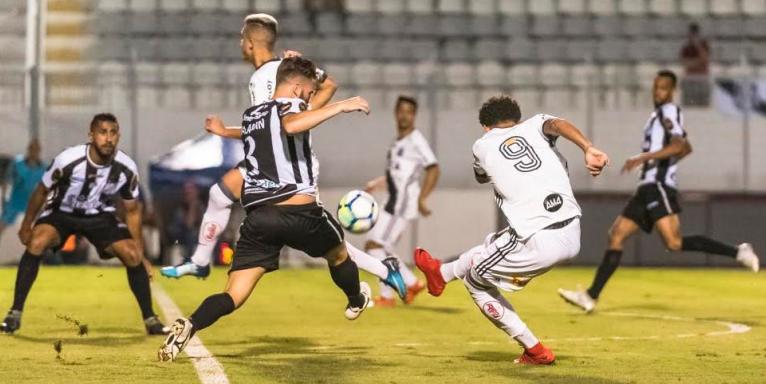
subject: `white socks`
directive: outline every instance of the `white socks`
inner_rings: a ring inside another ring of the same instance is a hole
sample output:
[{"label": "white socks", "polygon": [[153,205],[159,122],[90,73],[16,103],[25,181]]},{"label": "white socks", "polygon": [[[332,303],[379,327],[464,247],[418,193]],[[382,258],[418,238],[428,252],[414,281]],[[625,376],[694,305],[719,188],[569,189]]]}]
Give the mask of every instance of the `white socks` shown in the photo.
[{"label": "white socks", "polygon": [[384,264],[380,260],[357,248],[348,242],[346,242],[346,247],[350,258],[356,263],[358,267],[372,274],[381,279],[385,279],[388,274],[388,270]]},{"label": "white socks", "polygon": [[234,202],[222,191],[217,183],[210,188],[207,208],[204,214],[198,237],[198,245],[191,258],[191,261],[198,266],[206,266],[210,264],[213,252],[219,238],[228,223],[231,212],[231,207]]},{"label": "white socks", "polygon": [[534,347],[539,341],[515,312],[512,306],[501,294],[496,287],[489,288],[480,287],[471,283],[472,277],[469,276],[465,281],[465,285],[471,296],[476,304],[485,316],[497,327],[505,332],[514,339],[526,349]]},{"label": "white socks", "polygon": [[482,253],[486,252],[484,245],[478,245],[461,254],[459,258],[448,263],[444,263],[440,268],[440,271],[445,282],[448,283],[453,280],[458,279],[463,279],[470,269],[473,264],[474,257],[480,257]]}]

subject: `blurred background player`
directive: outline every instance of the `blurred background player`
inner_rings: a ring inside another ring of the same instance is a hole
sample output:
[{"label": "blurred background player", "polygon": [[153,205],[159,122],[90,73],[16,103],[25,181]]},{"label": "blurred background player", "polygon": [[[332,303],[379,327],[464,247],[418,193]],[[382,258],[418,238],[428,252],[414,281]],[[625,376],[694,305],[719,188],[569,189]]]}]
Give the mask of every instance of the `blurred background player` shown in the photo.
[{"label": "blurred background player", "polygon": [[679,215],[681,208],[678,198],[676,175],[679,161],[692,152],[685,130],[680,107],[673,103],[673,95],[676,88],[676,76],[672,71],[662,70],[657,73],[653,88],[653,99],[655,108],[644,128],[644,139],[641,153],[626,160],[622,170],[627,173],[641,166],[638,189],[617,218],[609,231],[608,247],[591,285],[587,291],[574,291],[559,289],[559,294],[563,299],[587,312],[591,312],[607,282],[619,265],[625,241],[640,229],[648,234],[655,228],[670,252],[694,251],[734,258],[743,266],[755,272],[759,271],[759,260],[750,244],[744,243],[737,246],[726,244],[702,235],[682,236]]},{"label": "blurred background player", "polygon": [[274,99],[249,108],[244,112],[241,133],[247,165],[242,202],[248,214],[240,228],[240,235],[225,292],[207,297],[188,319],[180,318],[174,322],[172,332],[157,354],[161,361],[174,360],[194,333],[207,327],[244,304],[263,275],[278,269],[280,252],[286,246],[302,251],[313,257],[321,257],[327,260],[332,280],[348,298],[344,316],[351,321],[358,318],[371,301],[369,285],[359,280],[357,266],[348,254],[341,225],[319,204],[317,184],[319,173],[319,163],[311,147],[311,130],[327,120],[344,113],[359,112],[369,113],[369,107],[364,99],[357,97],[334,103],[318,109],[308,110],[308,100],[317,90],[317,74],[314,62],[300,57],[292,57],[282,61],[279,67]]},{"label": "blurred background player", "polygon": [[[42,255],[46,250],[60,246],[63,240],[73,234],[82,235],[99,250],[100,255],[114,255],[125,265],[129,284],[141,310],[147,334],[165,334],[165,328],[153,311],[149,275],[144,265],[141,206],[138,202],[139,192],[139,182],[136,164],[131,158],[117,148],[120,136],[119,125],[115,116],[108,113],[94,115],[90,124],[89,143],[67,148],[56,157],[45,172],[31,197],[19,233],[19,238],[26,248],[18,267],[12,308],[0,326],[1,332],[12,333],[20,329],[22,312],[26,300],[38,273]],[[124,201],[127,225],[116,218],[114,200],[118,196]]]},{"label": "blurred background player", "polygon": [[[380,214],[378,221],[368,235],[364,250],[388,265],[397,265],[407,287],[407,294],[404,301],[409,304],[418,293],[425,288],[425,284],[417,279],[412,271],[395,252],[395,248],[403,233],[419,214],[427,218],[431,213],[426,200],[436,186],[440,172],[436,157],[427,141],[420,131],[414,127],[418,104],[414,98],[399,96],[395,105],[395,116],[397,127],[397,137],[387,154],[388,163],[385,175],[368,182],[366,188],[368,192],[387,186],[388,198]],[[375,298],[375,305],[395,306],[395,293],[386,283],[380,283],[381,295]],[[420,186],[421,175],[423,180]]]},{"label": "blurred background player", "polygon": [[[219,182],[211,187],[208,204],[199,233],[197,247],[189,260],[177,266],[168,266],[161,269],[161,275],[168,277],[181,277],[187,275],[205,277],[209,275],[212,254],[218,239],[229,221],[232,205],[240,199],[245,169],[242,164],[237,168],[231,170],[225,174]],[[278,34],[278,21],[268,14],[254,14],[246,16],[241,33],[240,46],[244,60],[251,63],[256,67],[249,84],[251,105],[255,106],[271,100],[274,92],[278,67],[282,61],[274,52],[274,47]],[[347,243],[350,254],[354,260],[363,264],[363,269],[375,275],[387,284],[396,288],[395,292],[402,298],[407,292],[396,264],[392,263],[384,264]],[[318,70],[317,76],[319,84],[317,92],[312,95],[310,101],[310,109],[318,109],[328,103],[337,89],[337,84],[324,71]],[[241,138],[241,127],[226,127],[222,120],[215,116],[207,116],[205,127],[210,133],[237,140]],[[299,52],[287,51],[286,56],[300,56]]]},{"label": "blurred background player", "polygon": [[[492,323],[513,338],[524,348],[524,352],[516,362],[526,364],[552,364],[555,359],[554,354],[538,340],[516,313],[513,307],[500,292],[498,288],[511,292],[521,290],[533,278],[546,272],[558,263],[576,256],[580,248],[580,223],[581,211],[571,188],[566,162],[555,147],[556,140],[561,136],[577,145],[584,153],[586,168],[596,177],[609,162],[607,155],[599,150],[571,123],[549,115],[538,114],[520,123],[521,111],[516,101],[507,96],[491,97],[479,110],[479,121],[485,133],[473,146],[475,176],[479,183],[492,183],[498,204],[509,224],[508,228],[493,235],[487,243],[465,253],[455,262],[461,269],[458,273],[477,306]],[[425,250],[417,249],[416,254],[416,265],[425,273],[427,280],[444,281],[441,271],[441,261],[433,258]]]},{"label": "blurred background player", "polygon": [[5,196],[0,196],[3,200],[2,209],[2,215],[0,218],[0,236],[6,227],[11,225],[16,221],[17,217],[25,211],[28,202],[31,196],[41,179],[45,169],[40,156],[41,148],[39,141],[35,138],[28,143],[26,154],[22,155],[17,155],[9,166],[7,174],[7,183],[11,185],[11,192],[8,200],[4,200]]}]

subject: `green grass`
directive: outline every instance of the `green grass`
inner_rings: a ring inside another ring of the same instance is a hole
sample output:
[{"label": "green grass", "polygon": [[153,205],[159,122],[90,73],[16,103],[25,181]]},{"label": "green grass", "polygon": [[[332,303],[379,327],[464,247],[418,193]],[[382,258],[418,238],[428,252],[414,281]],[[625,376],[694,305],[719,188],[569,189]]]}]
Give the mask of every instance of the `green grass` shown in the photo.
[{"label": "green grass", "polygon": [[[199,334],[207,348],[219,359],[232,383],[703,383],[766,383],[766,278],[738,270],[682,269],[621,269],[606,290],[596,314],[583,315],[559,299],[555,292],[558,286],[571,287],[591,280],[593,268],[560,268],[533,281],[526,289],[509,297],[524,320],[558,355],[557,365],[550,367],[522,367],[511,364],[521,349],[482,317],[460,283],[453,283],[439,299],[423,295],[412,305],[392,309],[372,308],[354,323],[343,319],[344,298],[333,285],[326,270],[284,270],[268,275],[259,285],[247,305]],[[19,334],[0,337],[0,383],[18,382],[63,383],[132,383],[197,382],[196,373],[186,356],[171,364],[158,363],[154,354],[162,338],[145,336],[137,307],[131,295],[122,269],[85,267],[71,268],[44,267],[30,296]],[[225,283],[225,271],[217,268],[206,282],[192,279],[158,281],[185,313],[190,313],[208,295],[219,291]],[[739,335],[675,337],[680,334],[698,334],[726,330],[714,320],[734,321],[752,326],[752,331]],[[0,272],[0,306],[10,305],[16,269],[2,268]],[[89,325],[90,334],[78,337],[76,327],[56,318],[57,314],[68,315]],[[673,320],[615,315],[619,313],[680,316],[685,319]],[[52,342],[63,340],[61,359],[57,359]],[[625,337],[630,339],[570,340],[582,337]]]}]

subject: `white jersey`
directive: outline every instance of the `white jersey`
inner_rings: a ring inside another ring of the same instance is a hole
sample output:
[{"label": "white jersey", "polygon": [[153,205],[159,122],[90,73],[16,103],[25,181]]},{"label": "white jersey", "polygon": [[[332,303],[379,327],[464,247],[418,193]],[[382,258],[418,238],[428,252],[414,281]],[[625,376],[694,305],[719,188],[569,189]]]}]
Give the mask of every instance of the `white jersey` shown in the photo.
[{"label": "white jersey", "polygon": [[539,114],[510,128],[495,128],[486,133],[473,144],[474,170],[479,181],[484,182],[488,181],[493,182],[497,201],[509,224],[521,240],[527,239],[539,231],[551,225],[581,215],[581,211],[572,191],[565,161],[555,148],[555,137],[546,136],[543,131],[543,124],[546,120],[556,118],[549,115]]},{"label": "white jersey", "polygon": [[277,71],[282,60],[279,58],[274,58],[274,59],[267,61],[257,68],[251,77],[249,84],[249,91],[251,103],[251,107],[262,104],[272,99],[275,90]]},{"label": "white jersey", "polygon": [[415,219],[418,215],[418,200],[421,188],[419,181],[424,169],[437,163],[437,159],[425,138],[418,130],[413,130],[410,134],[394,142],[388,152],[388,163],[386,174],[389,196],[384,208],[389,214],[407,219]]},{"label": "white jersey", "polygon": [[[663,147],[669,144],[673,136],[686,137],[686,133],[683,129],[683,119],[680,107],[672,103],[667,103],[655,109],[644,128],[644,138],[642,146],[642,152],[653,152],[661,150]],[[639,183],[640,185],[647,184],[662,183],[673,188],[677,188],[677,183],[676,178],[678,158],[673,157],[657,161],[650,161],[644,164],[642,170]]]}]

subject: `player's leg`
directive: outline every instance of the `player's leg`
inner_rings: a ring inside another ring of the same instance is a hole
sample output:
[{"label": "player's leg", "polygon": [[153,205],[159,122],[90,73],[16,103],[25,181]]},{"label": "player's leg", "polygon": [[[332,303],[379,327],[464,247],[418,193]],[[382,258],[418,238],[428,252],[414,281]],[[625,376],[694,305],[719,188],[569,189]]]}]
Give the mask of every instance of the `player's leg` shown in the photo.
[{"label": "player's leg", "polygon": [[429,294],[433,296],[440,296],[448,283],[457,279],[462,281],[473,264],[474,257],[481,257],[477,255],[486,252],[486,245],[478,245],[459,255],[458,258],[450,262],[444,263],[440,260],[431,256],[429,252],[420,248],[416,248],[414,255],[415,265],[425,274]]},{"label": "player's leg", "polygon": [[[368,239],[365,245],[365,250],[371,255],[388,264],[397,266],[407,288],[407,292],[403,300],[406,303],[410,303],[418,293],[424,289],[425,285],[419,281],[412,271],[394,252],[394,248],[399,239],[410,223],[408,220],[390,214],[384,211],[380,215],[378,222],[368,236]],[[375,299],[376,304],[383,306],[392,306],[396,304],[394,299],[396,292],[386,283],[381,280],[380,289],[381,295]]]},{"label": "player's leg", "polygon": [[234,168],[227,172],[218,183],[210,187],[207,207],[203,217],[198,237],[198,244],[190,260],[176,266],[168,266],[161,269],[162,276],[178,278],[187,275],[191,275],[204,278],[209,275],[212,256],[215,247],[230,218],[232,205],[239,200],[243,181],[243,177],[239,168]]},{"label": "player's leg", "polygon": [[359,268],[373,274],[390,287],[396,291],[400,298],[404,300],[408,291],[399,271],[399,265],[394,259],[385,259],[382,261],[357,248],[348,242],[346,242],[346,247],[350,258],[357,264]]},{"label": "player's leg", "polygon": [[48,249],[61,243],[61,235],[53,224],[36,224],[33,229],[32,236],[20,261],[18,266],[16,280],[14,290],[14,298],[12,306],[6,317],[0,325],[0,331],[7,333],[12,333],[20,328],[21,322],[21,317],[27,297],[37,276],[42,258],[43,253]]},{"label": "player's leg", "polygon": [[323,257],[328,261],[328,265],[331,277],[336,286],[340,288],[348,298],[348,302],[345,313],[346,318],[350,320],[356,319],[367,307],[371,298],[371,293],[369,287],[366,283],[360,283],[358,269],[355,263],[348,255],[346,244],[343,242],[326,252]]},{"label": "player's leg", "polygon": [[655,222],[655,228],[660,235],[669,251],[689,251],[700,252],[734,258],[744,266],[752,271],[757,272],[759,268],[759,261],[757,256],[753,251],[751,245],[746,243],[736,246],[724,243],[703,235],[681,236],[681,228],[680,219],[677,214],[673,214],[662,217]]}]

